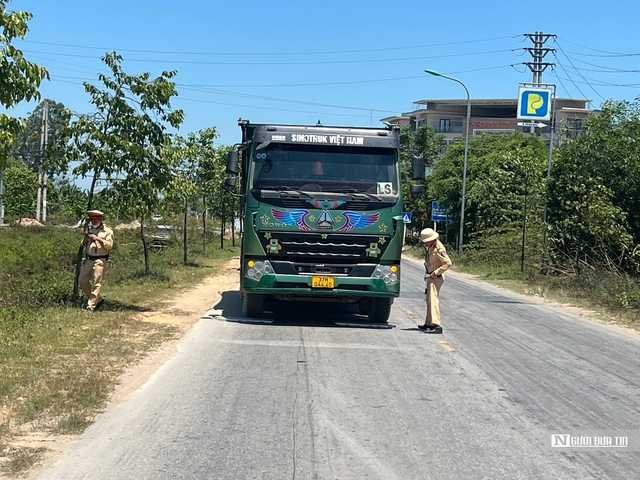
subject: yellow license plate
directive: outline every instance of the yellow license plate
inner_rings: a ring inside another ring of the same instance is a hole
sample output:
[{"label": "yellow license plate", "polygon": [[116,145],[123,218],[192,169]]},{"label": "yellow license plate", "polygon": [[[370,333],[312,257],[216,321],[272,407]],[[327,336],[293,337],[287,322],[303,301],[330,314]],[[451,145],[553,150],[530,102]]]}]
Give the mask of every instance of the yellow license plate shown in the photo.
[{"label": "yellow license plate", "polygon": [[312,288],[334,288],[334,277],[328,276],[312,276]]}]

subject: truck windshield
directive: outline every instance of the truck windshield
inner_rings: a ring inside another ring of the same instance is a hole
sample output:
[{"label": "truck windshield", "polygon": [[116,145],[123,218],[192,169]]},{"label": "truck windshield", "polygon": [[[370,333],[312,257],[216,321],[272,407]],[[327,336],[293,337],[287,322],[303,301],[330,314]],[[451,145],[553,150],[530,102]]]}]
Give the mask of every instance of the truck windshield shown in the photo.
[{"label": "truck windshield", "polygon": [[271,144],[255,153],[253,165],[252,188],[257,189],[265,189],[290,188],[301,191],[324,192],[358,192],[382,195],[398,195],[398,173],[396,159],[396,150],[387,148],[377,148],[338,146],[329,147],[308,145]]}]

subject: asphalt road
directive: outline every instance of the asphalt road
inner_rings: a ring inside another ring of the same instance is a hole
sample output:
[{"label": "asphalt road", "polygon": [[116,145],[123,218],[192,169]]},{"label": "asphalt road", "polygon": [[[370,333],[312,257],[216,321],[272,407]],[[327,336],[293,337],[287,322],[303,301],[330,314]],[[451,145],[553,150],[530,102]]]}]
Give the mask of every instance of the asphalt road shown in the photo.
[{"label": "asphalt road", "polygon": [[[640,451],[634,437],[640,429],[640,338],[455,274],[448,275],[441,293],[444,335],[427,335],[415,328],[424,313],[422,264],[404,261],[402,295],[393,305],[390,328],[375,328],[359,323],[366,318],[334,307],[307,304],[291,305],[286,312],[269,316],[269,323],[247,323],[241,316],[238,292],[226,292],[218,306],[223,317],[204,317],[181,341],[178,354],[157,371],[148,383],[109,410],[83,434],[64,459],[40,475],[38,479],[345,479],[608,479],[640,479]],[[630,435],[630,448],[551,448],[551,432],[580,435],[588,432]]]}]

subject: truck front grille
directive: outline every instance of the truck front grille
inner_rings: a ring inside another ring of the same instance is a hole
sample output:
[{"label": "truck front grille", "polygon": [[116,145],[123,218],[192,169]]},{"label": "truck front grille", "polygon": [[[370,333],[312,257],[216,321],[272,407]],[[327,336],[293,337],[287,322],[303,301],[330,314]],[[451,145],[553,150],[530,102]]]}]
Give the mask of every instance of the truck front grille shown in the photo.
[{"label": "truck front grille", "polygon": [[267,259],[307,264],[312,263],[324,263],[354,265],[361,263],[376,263],[387,247],[391,239],[390,235],[369,235],[305,233],[291,232],[267,232],[261,231],[258,235],[267,255]]}]

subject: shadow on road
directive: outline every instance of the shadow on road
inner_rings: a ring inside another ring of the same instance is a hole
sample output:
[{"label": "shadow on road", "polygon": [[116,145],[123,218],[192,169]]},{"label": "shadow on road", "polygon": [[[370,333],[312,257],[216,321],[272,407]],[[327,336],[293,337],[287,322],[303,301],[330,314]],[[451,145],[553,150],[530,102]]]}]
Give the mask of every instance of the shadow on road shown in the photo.
[{"label": "shadow on road", "polygon": [[250,318],[242,316],[242,301],[237,290],[222,292],[222,297],[214,308],[221,311],[224,318],[230,322],[250,324],[290,326],[334,327],[389,329],[396,327],[387,323],[371,323],[366,315],[359,314],[357,305],[351,304],[300,302],[292,302],[273,300],[265,301],[263,318]]}]

